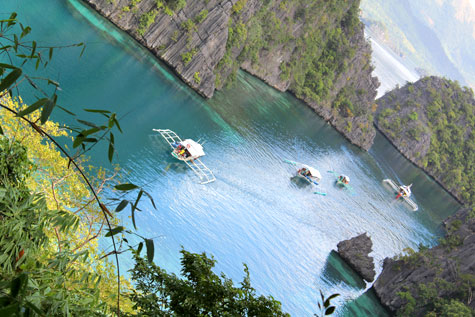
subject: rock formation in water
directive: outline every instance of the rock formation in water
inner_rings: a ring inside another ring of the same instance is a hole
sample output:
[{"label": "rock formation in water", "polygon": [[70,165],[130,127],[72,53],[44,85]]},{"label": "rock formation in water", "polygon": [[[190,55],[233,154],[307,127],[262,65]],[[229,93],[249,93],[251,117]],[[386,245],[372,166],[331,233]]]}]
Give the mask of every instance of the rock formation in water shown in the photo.
[{"label": "rock formation in water", "polygon": [[350,239],[339,242],[337,246],[340,257],[348,263],[361,277],[369,282],[373,282],[375,275],[375,268],[373,258],[369,256],[369,253],[372,252],[372,242],[369,236],[365,233],[357,236]]},{"label": "rock formation in water", "polygon": [[108,19],[127,32],[165,62],[189,85],[204,96],[211,98],[215,90],[232,81],[240,67],[283,92],[288,90],[304,101],[352,142],[365,149],[371,147],[375,134],[371,112],[375,110],[374,100],[379,81],[371,75],[371,48],[364,38],[363,26],[358,17],[360,0],[215,0],[197,1],[175,0],[84,0]]},{"label": "rock formation in water", "polygon": [[456,82],[437,77],[426,77],[413,84],[410,83],[401,88],[397,88],[377,100],[378,107],[375,123],[380,130],[396,147],[402,154],[432,176],[444,187],[462,202],[475,207],[475,187],[473,183],[475,172],[475,101],[473,92],[470,88],[462,87]]},{"label": "rock formation in water", "polygon": [[[385,258],[383,266],[383,270],[374,284],[373,288],[383,304],[393,312],[397,312],[402,316],[429,316],[425,313],[434,312],[434,316],[456,316],[442,314],[450,308],[459,313],[457,316],[472,316],[469,307],[475,312],[475,301],[473,297],[475,290],[475,217],[471,216],[468,209],[464,209],[444,222],[448,235],[439,246],[429,249],[422,249],[418,252],[411,252],[407,255],[394,259]],[[463,311],[469,312],[463,315]]]}]

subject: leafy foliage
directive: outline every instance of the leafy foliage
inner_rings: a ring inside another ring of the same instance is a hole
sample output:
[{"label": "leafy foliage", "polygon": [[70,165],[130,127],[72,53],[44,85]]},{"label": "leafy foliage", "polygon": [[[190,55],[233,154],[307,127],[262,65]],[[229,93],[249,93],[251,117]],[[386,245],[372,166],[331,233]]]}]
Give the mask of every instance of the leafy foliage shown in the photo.
[{"label": "leafy foliage", "polygon": [[[474,94],[470,88],[462,87],[456,82],[436,77],[426,77],[414,84],[410,84],[383,97],[377,102],[386,109],[380,112],[378,120],[380,128],[398,142],[403,142],[406,138],[403,132],[405,128],[413,126],[407,132],[409,137],[417,141],[421,141],[420,136],[426,134],[430,137],[430,144],[427,152],[418,157],[416,162],[441,181],[443,185],[475,210],[475,187],[473,183],[475,172],[475,112]],[[400,115],[405,112],[408,115]]]},{"label": "leafy foliage", "polygon": [[146,261],[137,254],[135,258],[136,263],[131,272],[132,277],[136,284],[136,289],[131,296],[139,316],[243,316],[290,316],[282,312],[280,303],[271,297],[259,296],[251,285],[248,268],[244,265],[245,277],[240,287],[234,286],[232,281],[223,274],[219,276],[212,271],[216,261],[205,254],[195,254],[182,250],[182,269],[181,274],[184,278],[168,273],[153,263]]}]

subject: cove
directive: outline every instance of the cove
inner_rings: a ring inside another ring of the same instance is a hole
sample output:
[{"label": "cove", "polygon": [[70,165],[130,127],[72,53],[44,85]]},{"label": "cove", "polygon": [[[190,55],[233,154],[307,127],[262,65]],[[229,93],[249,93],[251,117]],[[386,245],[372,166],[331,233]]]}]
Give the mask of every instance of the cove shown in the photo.
[{"label": "cove", "polygon": [[[212,100],[202,99],[172,74],[148,52],[78,1],[41,0],[35,1],[3,0],[1,12],[4,16],[15,10],[23,22],[33,28],[32,36],[47,45],[85,42],[87,46],[83,56],[79,59],[80,49],[66,49],[56,52],[52,64],[40,74],[59,79],[61,84],[60,103],[80,113],[82,108],[106,108],[119,114],[124,134],[116,136],[117,154],[115,160],[122,167],[121,178],[145,185],[157,204],[157,211],[146,202],[137,218],[139,233],[155,239],[157,265],[179,273],[179,251],[182,246],[189,251],[212,253],[218,262],[216,269],[239,282],[243,276],[243,262],[249,266],[252,284],[262,294],[270,294],[282,302],[284,310],[295,316],[311,316],[315,311],[320,288],[326,295],[337,292],[343,295],[336,301],[339,315],[383,315],[384,311],[370,293],[358,299],[367,286],[332,253],[338,242],[364,232],[372,237],[376,268],[379,273],[383,258],[400,253],[407,247],[417,249],[419,244],[434,245],[439,235],[441,221],[458,209],[459,205],[427,176],[406,160],[379,134],[369,153],[354,147],[310,109],[291,95],[278,92],[252,76],[241,72],[233,86],[217,93]],[[182,136],[202,140],[207,154],[202,161],[215,172],[217,182],[200,186],[191,171],[170,157],[167,144],[153,133],[152,128],[170,128]],[[312,194],[311,188],[298,186],[289,180],[294,170],[283,159],[307,163],[318,168],[323,174],[320,190],[327,193],[325,197]],[[392,200],[390,194],[380,185],[383,178],[392,178],[404,183],[413,183],[413,193],[420,210],[415,214]],[[334,179],[329,169],[351,176],[355,196],[333,186]],[[104,150],[100,148],[90,154],[92,163],[110,169]],[[56,120],[70,120],[65,114],[55,111]],[[118,214],[129,224],[127,211]],[[25,86],[24,97],[29,98],[32,94]],[[122,256],[123,264],[129,265],[127,256]]]}]

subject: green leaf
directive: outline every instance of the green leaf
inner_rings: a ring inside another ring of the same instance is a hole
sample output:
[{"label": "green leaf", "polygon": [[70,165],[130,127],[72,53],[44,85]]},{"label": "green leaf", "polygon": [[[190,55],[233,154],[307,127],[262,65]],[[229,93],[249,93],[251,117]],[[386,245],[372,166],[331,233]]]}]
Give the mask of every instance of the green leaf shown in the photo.
[{"label": "green leaf", "polygon": [[44,124],[48,119],[52,112],[54,107],[55,107],[57,99],[57,95],[55,94],[54,93],[53,99],[48,99],[44,106],[41,114],[40,119],[41,124]]},{"label": "green leaf", "polygon": [[0,134],[3,135],[4,135],[3,129],[2,129],[0,125]]},{"label": "green leaf", "polygon": [[116,227],[108,231],[105,235],[105,237],[109,237],[117,234],[118,233],[122,232],[124,229],[124,227],[123,226],[120,226]]},{"label": "green leaf", "polygon": [[332,306],[328,308],[325,310],[325,315],[330,315],[334,312],[336,307],[334,306]]},{"label": "green leaf", "polygon": [[143,242],[140,242],[137,249],[137,252],[139,255],[143,247]]},{"label": "green leaf", "polygon": [[135,209],[137,208],[133,207],[135,206],[131,204],[131,213],[132,223],[134,227],[135,230],[137,230],[135,218]]},{"label": "green leaf", "polygon": [[122,130],[117,119],[115,118],[114,117],[114,121],[117,127],[122,134]]},{"label": "green leaf", "polygon": [[53,47],[50,47],[49,50],[49,60],[51,60],[53,56]]},{"label": "green leaf", "polygon": [[79,135],[75,137],[73,144],[73,148],[75,148],[82,144],[83,140],[84,142],[85,137],[80,134]]},{"label": "green leaf", "polygon": [[31,309],[37,314],[40,316],[45,316],[45,314],[36,306],[30,302],[28,301],[26,301],[25,304],[25,306]]},{"label": "green leaf", "polygon": [[114,136],[111,132],[110,135],[109,143],[108,156],[109,160],[111,163],[113,159],[114,149]]},{"label": "green leaf", "polygon": [[13,47],[16,54],[17,52],[19,43],[18,38],[16,34],[14,34],[14,45]]},{"label": "green leaf", "polygon": [[137,229],[135,221],[135,211],[137,208],[139,202],[144,192],[143,190],[140,190],[139,194],[138,194],[135,202],[132,206],[132,219],[134,227],[137,231]]},{"label": "green leaf", "polygon": [[43,98],[38,100],[34,103],[18,113],[17,116],[21,117],[33,112],[43,106],[49,99],[47,98]]},{"label": "green leaf", "polygon": [[120,184],[115,186],[114,188],[117,190],[126,191],[138,188],[139,187],[133,184],[127,183],[123,183],[125,184]]},{"label": "green leaf", "polygon": [[35,54],[37,45],[36,41],[32,41],[32,49],[30,57],[33,57]]},{"label": "green leaf", "polygon": [[16,24],[16,20],[17,14],[16,12],[13,12],[10,16],[8,20],[7,28],[8,27],[12,25]]},{"label": "green leaf", "polygon": [[0,308],[0,316],[16,316],[19,310],[19,303],[16,303]]},{"label": "green leaf", "polygon": [[10,295],[15,298],[16,297],[17,297],[21,290],[25,287],[28,280],[27,274],[23,273],[22,274],[13,280],[11,286],[10,291]]},{"label": "green leaf", "polygon": [[152,239],[145,239],[145,241],[147,252],[147,258],[149,262],[153,262],[154,254],[154,243]]},{"label": "green leaf", "polygon": [[109,119],[108,126],[110,130],[113,126],[115,122],[116,114],[114,113],[112,113]]},{"label": "green leaf", "polygon": [[4,90],[9,88],[22,74],[22,70],[18,68],[14,68],[0,83],[0,92],[2,92]]},{"label": "green leaf", "polygon": [[65,112],[73,116],[77,116],[72,112],[59,105],[56,106]]},{"label": "green leaf", "polygon": [[61,86],[60,85],[59,83],[55,81],[48,78],[47,80],[48,84],[51,84],[57,87]]},{"label": "green leaf", "polygon": [[155,210],[156,209],[157,209],[154,201],[152,197],[148,192],[144,191],[144,194],[147,195],[151,202]]},{"label": "green leaf", "polygon": [[337,293],[335,294],[330,295],[327,299],[326,299],[324,303],[324,307],[326,307],[330,306],[330,303],[331,299],[335,298],[341,295]]},{"label": "green leaf", "polygon": [[118,212],[122,211],[128,204],[130,202],[127,200],[122,200],[116,208],[115,211]]},{"label": "green leaf", "polygon": [[87,112],[98,113],[110,113],[110,111],[97,109],[82,109]]},{"label": "green leaf", "polygon": [[99,127],[95,124],[91,122],[79,119],[77,119],[78,122],[91,127],[97,128]]},{"label": "green leaf", "polygon": [[[8,64],[0,63],[0,68],[15,69],[17,69],[17,67],[13,66],[14,65]],[[0,48],[0,49],[4,49],[2,48]]]}]

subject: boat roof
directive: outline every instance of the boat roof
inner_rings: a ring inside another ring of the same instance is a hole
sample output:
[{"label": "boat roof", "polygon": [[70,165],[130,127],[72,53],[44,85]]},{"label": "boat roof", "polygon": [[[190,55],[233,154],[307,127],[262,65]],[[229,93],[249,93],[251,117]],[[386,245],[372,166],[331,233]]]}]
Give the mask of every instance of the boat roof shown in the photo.
[{"label": "boat roof", "polygon": [[320,179],[322,178],[320,172],[316,169],[307,165],[304,165],[302,166],[309,170],[310,173],[312,177],[316,177],[316,178]]},{"label": "boat roof", "polygon": [[408,186],[404,185],[403,184],[400,188],[405,191],[405,193],[409,196],[410,196],[412,192],[411,191],[410,187],[412,186],[412,184]]},{"label": "boat roof", "polygon": [[188,151],[192,157],[200,157],[205,155],[202,145],[191,139],[186,139],[180,142]]}]

